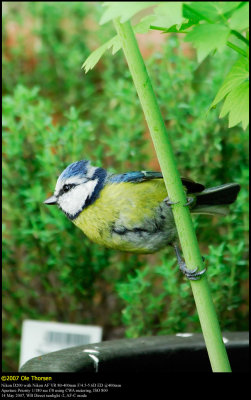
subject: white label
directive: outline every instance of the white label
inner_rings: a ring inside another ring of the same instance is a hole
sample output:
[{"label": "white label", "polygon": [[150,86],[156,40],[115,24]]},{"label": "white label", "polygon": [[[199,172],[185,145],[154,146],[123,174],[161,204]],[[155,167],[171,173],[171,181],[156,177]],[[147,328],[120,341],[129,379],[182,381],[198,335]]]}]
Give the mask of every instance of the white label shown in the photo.
[{"label": "white label", "polygon": [[92,343],[97,343],[101,341],[102,337],[102,328],[98,326],[93,326],[73,324],[52,322],[48,322],[32,320],[24,320],[22,327],[21,349],[20,356],[20,367],[27,361],[32,358],[48,353],[75,346],[86,345]]}]

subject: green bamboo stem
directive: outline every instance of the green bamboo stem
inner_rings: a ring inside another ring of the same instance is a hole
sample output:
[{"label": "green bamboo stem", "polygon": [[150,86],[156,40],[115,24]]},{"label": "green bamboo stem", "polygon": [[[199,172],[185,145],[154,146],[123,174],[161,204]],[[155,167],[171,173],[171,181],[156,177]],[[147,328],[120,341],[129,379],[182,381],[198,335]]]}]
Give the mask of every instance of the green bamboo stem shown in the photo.
[{"label": "green bamboo stem", "polygon": [[231,48],[240,54],[245,57],[248,57],[248,54],[243,50],[239,47],[235,45],[229,41],[226,42],[227,46]]},{"label": "green bamboo stem", "polygon": [[[186,199],[181,180],[176,164],[170,141],[157,102],[150,80],[133,31],[130,22],[120,23],[118,19],[114,19],[114,24],[121,41],[122,46],[145,116],[151,135],[156,152],[163,175],[169,197],[172,202],[179,202],[173,206],[173,212],[179,238],[187,268],[193,269],[194,267],[203,268],[203,263],[189,210],[188,207],[182,206],[186,203]],[[194,281],[190,281],[208,353],[213,372],[231,372],[231,370],[226,351],[223,341],[217,317],[205,274],[200,280]]]},{"label": "green bamboo stem", "polygon": [[242,34],[235,30],[231,30],[231,33],[236,36],[239,40],[243,41],[245,44],[249,46],[249,40],[243,36],[242,35]]}]

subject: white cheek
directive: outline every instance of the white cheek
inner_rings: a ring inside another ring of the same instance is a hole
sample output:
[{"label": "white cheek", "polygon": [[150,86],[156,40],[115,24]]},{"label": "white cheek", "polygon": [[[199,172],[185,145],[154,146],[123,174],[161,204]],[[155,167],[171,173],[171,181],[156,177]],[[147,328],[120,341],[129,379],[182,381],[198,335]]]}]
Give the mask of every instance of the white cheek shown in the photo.
[{"label": "white cheek", "polygon": [[74,215],[80,211],[83,207],[87,199],[87,197],[91,197],[92,194],[97,184],[98,180],[97,179],[95,180],[86,182],[86,183],[78,185],[65,194],[61,195],[58,201],[59,205],[62,209],[62,210],[71,215]]}]

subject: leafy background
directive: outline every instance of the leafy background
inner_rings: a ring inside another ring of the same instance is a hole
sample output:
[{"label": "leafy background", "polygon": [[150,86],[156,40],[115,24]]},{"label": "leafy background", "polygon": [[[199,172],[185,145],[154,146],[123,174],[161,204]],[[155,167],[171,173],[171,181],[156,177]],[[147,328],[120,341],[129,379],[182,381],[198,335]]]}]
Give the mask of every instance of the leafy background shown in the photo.
[{"label": "leafy background", "polygon": [[[176,2],[124,2],[125,7],[121,7],[121,2],[103,2],[105,10],[100,21],[101,25],[117,18],[123,23],[136,16],[138,23],[132,25],[135,33],[146,33],[150,29],[158,30],[163,33],[174,32],[185,35],[184,40],[192,43],[197,52],[197,59],[200,64],[210,53],[221,52],[227,46],[239,54],[239,58],[228,74],[211,105],[214,108],[224,97],[225,101],[220,114],[220,118],[229,114],[229,128],[241,122],[244,130],[248,126],[249,120],[249,2]],[[95,66],[106,50],[112,48],[112,54],[116,53],[121,47],[119,38],[117,35],[91,53],[85,61],[83,65],[86,73]],[[138,13],[146,9],[147,15],[143,16]]]},{"label": "leafy background", "polygon": [[[160,170],[129,72],[121,52],[111,57],[107,52],[92,71],[85,75],[81,65],[88,55],[115,35],[111,24],[106,24],[100,29],[98,23],[104,15],[101,5],[84,2],[5,2],[3,8],[3,371],[17,371],[22,320],[28,319],[100,325],[104,328],[103,340],[144,335],[157,335],[200,330],[189,283],[179,273],[171,248],[157,254],[140,256],[115,252],[91,243],[58,209],[45,207],[42,202],[53,190],[57,176],[71,162],[84,158],[91,159],[93,163],[118,172],[141,169]],[[216,57],[210,53],[199,63],[193,45],[174,31],[164,34],[153,30],[145,34],[137,34],[138,41],[153,83],[178,162],[180,173],[210,186],[233,181],[239,182],[242,187],[236,203],[231,206],[231,213],[223,218],[201,216],[193,217],[201,249],[208,266],[208,277],[222,330],[248,330],[248,130],[239,124],[228,128],[228,118],[219,118],[217,109],[208,110],[231,67],[238,61],[238,54],[226,46]]]}]

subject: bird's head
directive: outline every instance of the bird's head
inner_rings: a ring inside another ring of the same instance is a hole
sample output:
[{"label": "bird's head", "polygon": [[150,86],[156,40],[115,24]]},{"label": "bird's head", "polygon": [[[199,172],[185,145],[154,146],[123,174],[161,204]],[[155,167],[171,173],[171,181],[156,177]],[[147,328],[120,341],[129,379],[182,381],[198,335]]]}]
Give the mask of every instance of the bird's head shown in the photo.
[{"label": "bird's head", "polygon": [[67,216],[71,220],[75,219],[81,212],[85,208],[94,202],[97,198],[103,186],[107,174],[105,170],[102,168],[95,167],[91,165],[90,161],[86,160],[81,160],[71,164],[62,172],[57,181],[54,193],[55,194],[43,202],[48,205],[57,205]]}]

